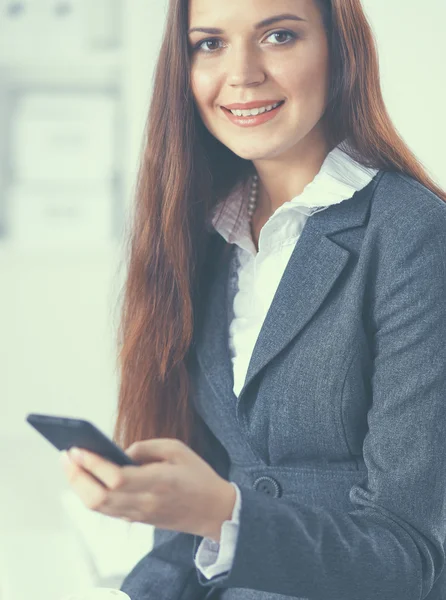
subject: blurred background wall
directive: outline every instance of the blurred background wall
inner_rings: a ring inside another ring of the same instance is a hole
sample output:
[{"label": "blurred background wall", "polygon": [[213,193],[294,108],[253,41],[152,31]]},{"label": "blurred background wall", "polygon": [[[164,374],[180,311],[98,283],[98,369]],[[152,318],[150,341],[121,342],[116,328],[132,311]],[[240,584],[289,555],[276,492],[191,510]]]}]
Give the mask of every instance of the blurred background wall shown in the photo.
[{"label": "blurred background wall", "polygon": [[0,600],[59,600],[76,587],[109,582],[130,568],[151,547],[152,527],[141,525],[142,550],[138,550],[138,527],[83,510],[70,495],[58,459],[58,452],[25,422],[27,412],[41,412],[89,419],[108,434],[112,433],[117,397],[116,340],[121,290],[124,278],[124,230],[133,190],[155,63],[160,44],[167,3],[163,0],[0,0],[0,450],[3,457],[0,468]]},{"label": "blurred background wall", "polygon": [[[167,0],[0,0],[0,451],[0,600],[60,600],[64,593],[82,586],[108,583],[116,586],[137,559],[151,548],[151,527],[129,525],[83,510],[68,491],[58,460],[58,453],[24,421],[28,412],[44,412],[89,419],[110,436],[113,428],[117,398],[116,343],[120,295],[125,274],[123,266],[123,233],[131,203],[155,63],[163,30]],[[444,24],[446,20],[445,0],[426,0],[422,5],[414,0],[362,0],[378,41],[383,91],[388,109],[399,131],[436,181],[446,188],[444,156],[446,90]]]},{"label": "blurred background wall", "polygon": [[162,0],[36,0],[22,1],[0,0],[0,245],[1,293],[0,330],[2,434],[30,435],[23,423],[24,412],[66,412],[86,415],[111,430],[110,414],[116,399],[112,329],[118,316],[113,302],[122,280],[114,279],[123,254],[123,228],[132,193],[155,60],[161,38],[166,3]]}]

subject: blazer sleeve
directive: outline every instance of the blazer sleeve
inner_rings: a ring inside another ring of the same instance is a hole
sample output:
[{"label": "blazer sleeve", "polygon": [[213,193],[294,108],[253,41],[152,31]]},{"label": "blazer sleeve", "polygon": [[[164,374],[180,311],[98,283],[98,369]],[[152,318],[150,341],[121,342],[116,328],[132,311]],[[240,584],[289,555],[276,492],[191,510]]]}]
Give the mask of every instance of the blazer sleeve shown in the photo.
[{"label": "blazer sleeve", "polygon": [[[155,528],[154,537],[154,542],[152,550],[138,562],[122,583],[120,589],[129,595],[132,600],[204,600],[210,591],[199,584],[194,558],[194,548],[195,536],[180,532]],[[206,449],[202,454],[203,458],[214,468],[219,475],[227,479],[227,475],[229,471],[229,461],[227,452],[205,424],[199,419],[207,439]]]},{"label": "blazer sleeve", "polygon": [[[370,383],[372,400],[368,415],[368,430],[363,443],[363,454],[368,474],[360,483],[353,486],[350,491],[351,509],[347,512],[306,505],[292,506],[283,498],[274,498],[242,486],[240,524],[233,564],[229,572],[207,580],[199,573],[199,581],[204,586],[250,588],[264,592],[322,600],[421,600],[429,593],[445,565],[446,510],[446,208],[437,198],[435,205],[428,201],[414,220],[412,210],[380,223],[369,276],[373,289],[369,302],[373,303],[373,371]],[[202,539],[195,535],[194,553]]]}]

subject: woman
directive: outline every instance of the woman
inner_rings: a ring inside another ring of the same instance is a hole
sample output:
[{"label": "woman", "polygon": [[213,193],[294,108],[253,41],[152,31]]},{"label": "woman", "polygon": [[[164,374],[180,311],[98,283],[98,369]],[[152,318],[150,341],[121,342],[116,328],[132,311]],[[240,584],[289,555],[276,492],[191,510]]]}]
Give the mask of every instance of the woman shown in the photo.
[{"label": "woman", "polygon": [[121,586],[133,600],[265,599],[294,598],[317,600],[439,600],[446,596],[444,539],[446,535],[446,303],[446,194],[434,184],[392,126],[381,96],[375,41],[358,0],[244,0],[242,11],[238,0],[171,0],[157,71],[138,189],[122,323],[121,385],[115,438],[141,466],[120,468],[88,452],[66,467],[71,485],[88,507],[108,515],[156,525],[154,549],[137,564]]}]

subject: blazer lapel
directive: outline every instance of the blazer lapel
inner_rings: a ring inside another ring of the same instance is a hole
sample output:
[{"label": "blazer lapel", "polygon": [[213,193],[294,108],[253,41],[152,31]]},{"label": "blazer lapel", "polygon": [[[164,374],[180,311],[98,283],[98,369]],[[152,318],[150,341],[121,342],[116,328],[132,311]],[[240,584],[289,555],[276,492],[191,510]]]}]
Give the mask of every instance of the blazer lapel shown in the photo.
[{"label": "blazer lapel", "polygon": [[[237,420],[240,424],[240,411],[246,392],[253,381],[284,347],[292,341],[314,316],[349,262],[350,252],[328,237],[344,230],[362,226],[366,221],[371,197],[380,177],[379,173],[371,183],[351,198],[309,217],[291,256],[263,324],[253,351],[243,388],[237,399],[233,392],[233,374],[228,343],[228,322],[227,285],[229,269],[229,260],[224,261],[216,274],[207,299],[206,314],[203,319],[203,327],[197,339],[197,355],[199,362],[216,394],[227,406],[228,398],[236,403]],[[219,236],[218,246],[226,245],[222,237]]]}]

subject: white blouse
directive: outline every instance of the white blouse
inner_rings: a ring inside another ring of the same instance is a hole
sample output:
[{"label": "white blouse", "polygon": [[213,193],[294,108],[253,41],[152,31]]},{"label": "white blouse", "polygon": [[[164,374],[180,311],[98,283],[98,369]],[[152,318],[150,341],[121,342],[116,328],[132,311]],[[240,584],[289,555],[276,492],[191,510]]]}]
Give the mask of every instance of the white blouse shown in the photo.
[{"label": "white blouse", "polygon": [[[260,231],[257,253],[251,234],[247,211],[247,199],[246,192],[249,188],[251,181],[246,185],[241,184],[223,201],[214,210],[211,217],[212,225],[228,243],[236,245],[238,287],[233,306],[234,316],[229,327],[229,343],[234,375],[234,394],[238,397],[243,386],[253,350],[265,318],[291,255],[309,216],[352,197],[354,193],[364,188],[377,174],[378,170],[365,167],[351,158],[341,148],[346,148],[346,140],[328,154],[315,178],[305,187],[301,194],[284,203],[273,213]],[[230,570],[235,552],[241,504],[240,489],[233,483],[237,496],[231,520],[223,522],[220,544],[204,537],[199,547],[195,559],[196,566],[207,579]]]}]

